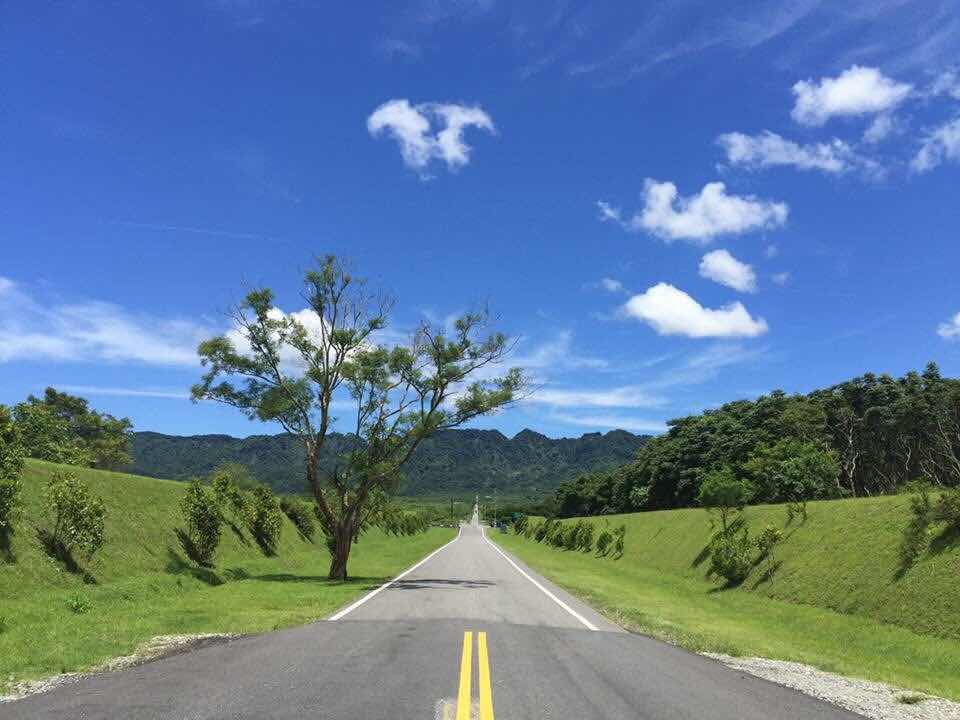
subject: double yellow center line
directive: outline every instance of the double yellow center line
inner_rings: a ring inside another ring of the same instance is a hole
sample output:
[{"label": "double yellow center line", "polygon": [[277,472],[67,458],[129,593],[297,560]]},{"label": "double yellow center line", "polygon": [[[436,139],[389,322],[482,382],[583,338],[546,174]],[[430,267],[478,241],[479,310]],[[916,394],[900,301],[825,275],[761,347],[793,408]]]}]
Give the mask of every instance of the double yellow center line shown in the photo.
[{"label": "double yellow center line", "polygon": [[[457,703],[456,720],[471,720],[472,693],[471,688],[472,679],[473,631],[464,631],[463,648],[461,660],[460,679]],[[479,684],[479,720],[494,720],[487,642],[486,632],[477,632]]]}]

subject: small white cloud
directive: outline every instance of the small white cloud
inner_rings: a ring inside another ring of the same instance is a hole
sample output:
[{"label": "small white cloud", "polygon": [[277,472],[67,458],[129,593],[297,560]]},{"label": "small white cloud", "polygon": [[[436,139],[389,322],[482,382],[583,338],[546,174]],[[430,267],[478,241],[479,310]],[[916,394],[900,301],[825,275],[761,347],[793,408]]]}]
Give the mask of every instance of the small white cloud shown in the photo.
[{"label": "small white cloud", "polygon": [[753,196],[727,195],[725,183],[719,182],[707,183],[698,195],[680,197],[676,186],[670,182],[660,182],[649,179],[644,182],[644,207],[628,220],[623,220],[619,210],[600,202],[602,219],[617,222],[630,231],[646,231],[669,242],[680,238],[707,245],[715,236],[739,234],[757,230],[780,227],[786,223],[789,210],[786,204],[761,200]]},{"label": "small white cloud", "polygon": [[650,393],[639,386],[626,386],[597,390],[567,389],[547,386],[536,390],[529,398],[529,402],[557,407],[649,408],[662,406],[665,402],[662,398]]},{"label": "small white cloud", "polygon": [[608,203],[604,201],[597,201],[597,205],[600,212],[600,217],[601,221],[612,221],[619,224],[622,223],[622,217],[620,209],[612,206]]},{"label": "small white cloud", "polygon": [[854,65],[836,77],[826,77],[817,82],[810,80],[796,82],[792,89],[796,99],[791,116],[800,124],[811,126],[823,126],[831,117],[854,116],[878,113],[891,110],[905,100],[914,87],[910,84],[897,82],[881,73],[878,69]]},{"label": "small white cloud", "polygon": [[878,115],[863,133],[863,140],[868,143],[875,144],[881,142],[889,136],[897,127],[897,123],[893,115],[885,112],[884,114]]},{"label": "small white cloud", "polygon": [[699,266],[699,272],[700,276],[742,292],[756,292],[756,276],[751,266],[738,260],[726,250],[718,249],[704,255]]},{"label": "small white cloud", "polygon": [[618,280],[606,277],[601,279],[600,284],[601,287],[608,292],[613,293],[617,293],[626,292],[624,285]]},{"label": "small white cloud", "polygon": [[[398,142],[405,165],[423,175],[430,164],[435,160],[443,161],[449,170],[456,170],[468,164],[470,156],[470,148],[464,141],[463,135],[466,128],[475,127],[492,133],[496,131],[491,117],[479,107],[456,104],[424,103],[414,106],[406,99],[395,99],[382,104],[367,119],[367,130],[375,138],[386,132]],[[442,122],[442,128],[434,132],[432,125],[434,120]]]},{"label": "small white cloud", "polygon": [[740,302],[735,302],[718,309],[705,308],[686,293],[669,284],[661,282],[641,294],[635,295],[622,307],[624,315],[647,322],[659,335],[682,335],[695,338],[722,337],[755,337],[766,332],[769,328],[762,318],[754,319]]},{"label": "small white cloud", "polygon": [[772,281],[776,284],[782,286],[786,285],[789,281],[791,276],[790,272],[779,272],[781,273],[776,273],[771,276]]},{"label": "small white cloud", "polygon": [[960,338],[960,312],[959,312],[947,321],[940,324],[937,329],[937,334],[941,337],[948,340],[952,340]]},{"label": "small white cloud", "polygon": [[925,173],[935,168],[947,160],[960,161],[960,117],[936,129],[928,134],[923,140],[920,148],[911,161],[911,170],[916,173]]},{"label": "small white cloud", "polygon": [[63,391],[83,395],[102,396],[135,397],[170,399],[189,399],[191,393],[181,390],[144,389],[79,385],[69,385],[58,384],[54,386]]},{"label": "small white cloud", "polygon": [[717,143],[724,149],[729,164],[750,169],[758,169],[776,166],[791,166],[801,170],[818,170],[833,174],[843,174],[862,164],[861,160],[848,144],[836,138],[828,143],[817,143],[802,145],[767,130],[760,134],[752,136],[737,132],[722,134],[717,139]]},{"label": "small white cloud", "polygon": [[554,413],[548,417],[553,420],[558,422],[604,430],[620,429],[635,432],[659,433],[667,431],[667,426],[661,421],[622,415],[591,415]]},{"label": "small white cloud", "polygon": [[951,69],[943,72],[935,79],[930,88],[929,94],[935,97],[942,95],[946,95],[956,100],[960,100],[960,77],[956,70]]}]

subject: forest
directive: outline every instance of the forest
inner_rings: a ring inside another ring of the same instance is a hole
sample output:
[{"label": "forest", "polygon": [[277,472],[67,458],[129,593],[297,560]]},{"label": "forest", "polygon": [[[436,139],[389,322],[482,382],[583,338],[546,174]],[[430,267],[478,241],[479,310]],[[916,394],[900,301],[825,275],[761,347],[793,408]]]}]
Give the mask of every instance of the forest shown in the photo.
[{"label": "forest", "polygon": [[811,499],[864,496],[897,493],[916,480],[936,486],[960,486],[960,380],[943,377],[933,362],[921,372],[909,372],[899,378],[869,373],[809,394],[787,394],[779,390],[752,400],[741,400],[668,422],[669,431],[645,443],[632,462],[611,471],[584,474],[555,490],[556,513],[563,517],[616,513],[695,506],[704,479],[712,472],[724,471],[746,482],[752,503],[805,501]]}]

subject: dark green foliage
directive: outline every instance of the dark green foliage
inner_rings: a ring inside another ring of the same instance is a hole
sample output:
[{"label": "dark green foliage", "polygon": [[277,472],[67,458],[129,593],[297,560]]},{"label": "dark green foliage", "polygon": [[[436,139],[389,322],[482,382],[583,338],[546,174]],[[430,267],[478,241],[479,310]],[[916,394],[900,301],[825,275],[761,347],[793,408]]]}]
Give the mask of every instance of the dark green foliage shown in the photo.
[{"label": "dark green foliage", "polygon": [[593,524],[584,520],[579,520],[576,525],[576,537],[575,548],[583,552],[590,552],[593,548],[593,543],[594,529]]},{"label": "dark green foliage", "polygon": [[617,560],[624,554],[625,541],[626,525],[622,524],[614,529],[612,532],[613,536],[613,543],[610,555]]},{"label": "dark green foliage", "polygon": [[933,522],[945,523],[951,529],[960,530],[960,487],[956,487],[948,490],[941,494],[932,515]]},{"label": "dark green foliage", "polygon": [[752,480],[757,492],[754,502],[790,502],[795,516],[804,517],[807,499],[894,493],[919,476],[939,486],[960,486],[960,380],[943,378],[933,362],[922,373],[910,372],[900,378],[869,374],[805,395],[788,395],[778,390],[752,401],[736,401],[702,413],[670,421],[670,431],[645,443],[633,463],[600,476],[585,477],[561,486],[556,495],[561,504],[561,517],[693,506],[708,472],[717,467],[730,467],[736,476]]},{"label": "dark green foliage", "polygon": [[767,559],[772,565],[774,549],[783,539],[784,535],[782,530],[772,525],[766,525],[757,536],[755,541],[759,554],[760,559]]},{"label": "dark green foliage", "polygon": [[104,531],[106,511],[103,501],[99,498],[92,495],[87,484],[72,473],[57,473],[52,476],[44,492],[45,515],[49,525],[45,530],[46,535],[55,548],[65,554],[78,550],[84,554],[87,559],[91,558],[104,543]]},{"label": "dark green foliage", "polygon": [[[399,490],[404,495],[473,493],[478,477],[483,477],[488,489],[495,487],[517,494],[527,494],[537,497],[556,488],[559,483],[602,468],[612,468],[630,462],[647,438],[622,431],[587,434],[579,438],[552,439],[531,431],[522,431],[511,439],[494,430],[442,430],[424,441],[404,468],[404,480]],[[303,444],[289,435],[253,436],[243,439],[220,435],[179,437],[139,431],[133,435],[133,472],[153,477],[184,480],[197,476],[206,476],[224,462],[237,462],[248,466],[255,477],[280,493],[300,493],[303,489],[302,467],[304,460]],[[330,468],[338,457],[349,450],[353,441],[350,436],[331,432],[327,438],[321,462],[321,468]]]},{"label": "dark green foliage", "polygon": [[316,530],[315,516],[311,506],[296,498],[284,497],[280,501],[280,506],[285,515],[288,517],[303,537],[308,540],[312,540]]},{"label": "dark green foliage", "polygon": [[19,510],[21,485],[20,477],[23,467],[23,450],[17,428],[7,407],[0,405],[0,549],[6,547],[6,537],[11,532]]},{"label": "dark green foliage", "polygon": [[186,533],[189,543],[185,543],[187,552],[196,563],[209,564],[213,558],[220,540],[221,528],[223,521],[220,507],[213,493],[202,485],[198,479],[190,483],[181,501],[180,508],[186,527]]},{"label": "dark green foliage", "polygon": [[528,524],[528,516],[524,515],[520,515],[520,516],[513,524],[514,532],[518,535],[524,535]]},{"label": "dark green foliage", "polygon": [[282,513],[279,502],[270,488],[264,485],[259,485],[252,490],[246,508],[249,530],[266,554],[274,554],[282,529]]},{"label": "dark green foliage", "polygon": [[125,418],[120,419],[92,410],[85,399],[60,392],[48,386],[42,399],[32,396],[15,407],[14,414],[27,456],[59,463],[108,469],[116,469],[130,464],[131,422]]},{"label": "dark green foliage", "polygon": [[749,532],[745,526],[735,532],[721,532],[717,534],[711,544],[710,555],[711,561],[710,572],[727,580],[728,584],[735,585],[741,582],[746,578],[753,566],[752,552],[754,545],[749,536]]}]

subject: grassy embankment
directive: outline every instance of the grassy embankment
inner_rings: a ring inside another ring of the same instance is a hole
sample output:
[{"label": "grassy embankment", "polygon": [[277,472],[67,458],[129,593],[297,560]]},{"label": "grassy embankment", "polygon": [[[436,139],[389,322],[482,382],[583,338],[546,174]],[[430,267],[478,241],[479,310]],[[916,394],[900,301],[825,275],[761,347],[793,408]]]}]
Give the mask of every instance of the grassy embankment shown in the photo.
[{"label": "grassy embankment", "polygon": [[[276,555],[267,558],[245,529],[235,532],[225,525],[213,568],[200,568],[187,558],[175,532],[183,525],[177,507],[186,484],[115,473],[69,468],[85,477],[107,506],[106,544],[84,569],[89,574],[86,580],[45,554],[33,528],[42,525],[41,499],[43,487],[52,472],[66,467],[30,460],[23,475],[25,512],[12,539],[12,557],[0,557],[0,691],[17,681],[91,667],[111,657],[130,653],[137,645],[157,635],[210,632],[254,633],[319,619],[398,572],[454,536],[454,530],[435,528],[422,535],[397,539],[372,530],[363,537],[351,555],[352,580],[342,583],[326,580],[329,558],[320,532],[312,542],[302,538],[286,517]],[[79,615],[68,608],[68,600],[78,593],[90,608]]]},{"label": "grassy embankment", "polygon": [[[611,524],[627,523],[625,555],[619,560],[599,559],[582,553],[559,550],[513,535],[491,534],[491,538],[554,581],[632,629],[668,639],[691,649],[792,660],[812,664],[825,670],[882,681],[960,700],[960,538],[948,533],[934,534],[928,550],[912,568],[901,568],[897,550],[908,515],[906,496],[810,503],[808,522],[784,528],[785,538],[774,552],[775,571],[768,577],[768,564],[760,564],[738,588],[726,588],[705,576],[710,565],[706,547],[711,531],[706,510],[694,509],[610,516]],[[784,506],[756,506],[745,511],[754,532],[768,524],[784,527]]]}]

